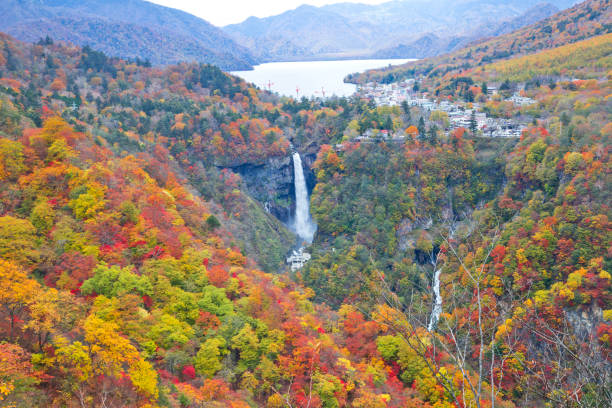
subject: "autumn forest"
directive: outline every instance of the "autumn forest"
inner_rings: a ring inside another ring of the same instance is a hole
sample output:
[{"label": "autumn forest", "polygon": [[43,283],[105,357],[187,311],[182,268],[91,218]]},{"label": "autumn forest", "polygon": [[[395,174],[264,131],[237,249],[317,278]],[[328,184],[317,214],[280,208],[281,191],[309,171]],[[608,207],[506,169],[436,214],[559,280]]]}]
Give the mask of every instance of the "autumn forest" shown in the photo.
[{"label": "autumn forest", "polygon": [[[612,407],[612,151],[612,6],[609,0],[588,0],[528,28],[474,44],[452,54],[352,76],[349,81],[392,83],[414,78],[414,93],[470,109],[475,102],[493,119],[528,118],[520,138],[492,138],[470,125],[450,130],[448,114],[406,104],[380,106],[365,98],[289,98],[262,90],[209,64],[185,63],[163,66],[108,55],[89,46],[80,47],[46,38],[31,45],[0,33],[0,407],[161,407],[422,408]],[[294,206],[292,152],[303,156],[312,216],[318,227],[305,267],[292,271],[284,262],[297,240],[288,225]],[[508,101],[513,94],[536,101],[524,106]],[[401,143],[383,138],[382,132],[405,134]],[[375,136],[365,142],[356,137],[369,132]]]}]

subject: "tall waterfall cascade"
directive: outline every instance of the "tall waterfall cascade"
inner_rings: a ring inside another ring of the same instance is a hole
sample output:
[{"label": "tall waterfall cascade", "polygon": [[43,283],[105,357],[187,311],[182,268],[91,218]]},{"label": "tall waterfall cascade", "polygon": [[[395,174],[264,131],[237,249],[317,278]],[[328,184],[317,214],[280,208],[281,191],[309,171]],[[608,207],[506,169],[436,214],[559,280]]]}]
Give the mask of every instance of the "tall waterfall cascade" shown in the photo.
[{"label": "tall waterfall cascade", "polygon": [[311,244],[316,230],[316,226],[311,217],[309,209],[309,202],[308,191],[304,174],[302,162],[299,153],[295,152],[293,155],[294,173],[294,180],[296,204],[296,211],[293,228],[300,239],[301,240]]},{"label": "tall waterfall cascade", "polygon": [[436,326],[440,316],[442,312],[442,298],[440,294],[440,281],[441,269],[437,269],[435,272],[433,285],[434,297],[434,304],[430,318],[428,329],[430,331],[434,330]]}]

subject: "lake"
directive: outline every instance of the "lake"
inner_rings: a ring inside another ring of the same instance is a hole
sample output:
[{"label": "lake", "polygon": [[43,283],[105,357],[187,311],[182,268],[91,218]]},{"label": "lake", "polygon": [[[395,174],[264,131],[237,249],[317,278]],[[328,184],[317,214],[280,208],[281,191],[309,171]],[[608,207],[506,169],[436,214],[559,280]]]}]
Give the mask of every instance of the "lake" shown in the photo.
[{"label": "lake", "polygon": [[[326,96],[349,96],[354,93],[356,89],[355,85],[343,83],[343,79],[349,74],[370,69],[385,67],[389,65],[398,65],[414,60],[408,59],[372,59],[366,60],[316,61],[290,62],[281,62],[267,63],[255,66],[253,71],[236,71],[230,73],[244,79],[263,89],[269,89],[282,95],[291,96],[322,97],[324,92]],[[295,92],[297,87],[299,91]]]}]

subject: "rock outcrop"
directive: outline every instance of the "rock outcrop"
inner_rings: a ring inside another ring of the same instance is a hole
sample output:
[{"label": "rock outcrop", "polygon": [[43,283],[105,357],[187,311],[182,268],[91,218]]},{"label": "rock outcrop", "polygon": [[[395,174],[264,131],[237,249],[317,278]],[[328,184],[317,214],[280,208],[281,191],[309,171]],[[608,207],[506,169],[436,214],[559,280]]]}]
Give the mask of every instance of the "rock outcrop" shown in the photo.
[{"label": "rock outcrop", "polygon": [[272,158],[262,165],[246,164],[233,168],[234,171],[240,174],[246,186],[249,195],[261,203],[267,211],[286,224],[290,219],[295,207],[293,179],[293,168],[290,156],[278,158]]}]

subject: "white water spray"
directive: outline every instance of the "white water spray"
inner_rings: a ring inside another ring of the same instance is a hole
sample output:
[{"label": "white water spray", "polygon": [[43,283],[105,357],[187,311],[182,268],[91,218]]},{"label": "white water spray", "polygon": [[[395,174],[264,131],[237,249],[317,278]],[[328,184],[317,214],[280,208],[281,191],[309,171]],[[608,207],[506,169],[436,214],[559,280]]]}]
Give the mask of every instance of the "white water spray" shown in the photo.
[{"label": "white water spray", "polygon": [[435,299],[435,302],[432,311],[428,328],[429,332],[430,331],[434,330],[435,326],[436,326],[442,311],[442,298],[440,294],[440,282],[441,268],[435,271],[433,287]]},{"label": "white water spray", "polygon": [[309,199],[301,158],[298,152],[293,154],[294,174],[294,179],[296,202],[296,211],[294,223],[294,229],[299,238],[309,243],[312,243],[316,227],[310,215],[309,208]]}]

